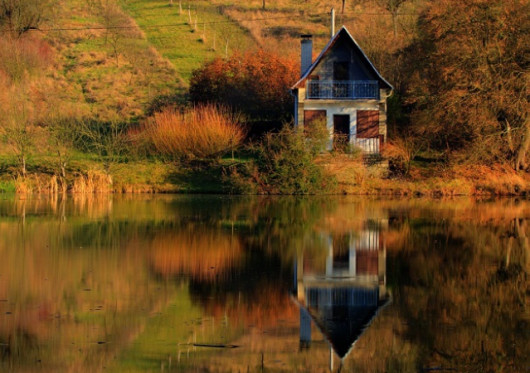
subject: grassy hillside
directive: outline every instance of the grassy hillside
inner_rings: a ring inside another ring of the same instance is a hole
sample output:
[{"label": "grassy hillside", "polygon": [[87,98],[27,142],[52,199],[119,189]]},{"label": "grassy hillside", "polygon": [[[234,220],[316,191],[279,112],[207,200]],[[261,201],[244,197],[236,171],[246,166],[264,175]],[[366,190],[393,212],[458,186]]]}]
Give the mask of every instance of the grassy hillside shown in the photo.
[{"label": "grassy hillside", "polygon": [[[74,96],[76,105],[82,105],[83,109],[105,119],[115,113],[122,119],[140,116],[155,97],[171,93],[182,85],[181,78],[170,63],[147,41],[144,35],[130,18],[117,7],[106,8],[95,3],[76,0],[63,1],[63,6],[59,8],[56,23],[61,28],[80,29],[50,32],[47,37],[57,50],[56,65],[53,70],[53,76],[73,92],[69,96]],[[105,30],[99,29],[79,30],[83,28],[101,28],[123,26],[130,28]]]},{"label": "grassy hillside", "polygon": [[254,43],[250,33],[236,23],[224,16],[218,7],[210,1],[173,1],[172,6],[168,0],[137,0],[127,1],[121,0],[120,4],[135,20],[142,29],[150,43],[165,57],[172,62],[176,70],[184,81],[188,81],[193,70],[201,66],[203,62],[216,56],[230,54],[236,49],[245,50],[251,47]]},{"label": "grassy hillside", "polygon": [[[114,138],[118,141],[128,127],[142,117],[158,97],[182,92],[185,85],[173,65],[154,48],[129,16],[111,2],[64,0],[39,27],[43,32],[31,31],[19,37],[12,37],[6,33],[0,36],[0,149],[0,190],[12,191],[17,184],[20,190],[48,188],[48,177],[20,181],[22,156],[29,174],[46,175],[58,174],[58,164],[64,161],[69,185],[75,179],[88,173],[99,174],[110,172],[115,185],[136,184],[164,185],[169,170],[166,165],[157,162],[145,173],[146,162],[131,164],[130,158],[127,163],[112,164],[110,169],[102,164],[102,157],[109,157],[109,152],[103,149],[97,155],[75,150],[71,144],[72,132],[78,133],[91,128],[110,128],[110,123],[117,129]],[[111,155],[116,161],[121,151],[116,148]],[[58,123],[62,130],[54,134]]]}]

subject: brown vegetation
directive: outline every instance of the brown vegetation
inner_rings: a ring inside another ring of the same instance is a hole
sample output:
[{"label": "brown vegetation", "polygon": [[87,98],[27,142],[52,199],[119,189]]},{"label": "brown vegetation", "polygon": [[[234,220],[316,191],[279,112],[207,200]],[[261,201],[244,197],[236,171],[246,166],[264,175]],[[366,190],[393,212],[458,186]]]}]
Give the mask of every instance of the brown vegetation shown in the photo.
[{"label": "brown vegetation", "polygon": [[194,226],[190,226],[188,231],[184,230],[175,234],[157,236],[150,245],[149,255],[152,266],[155,272],[167,278],[186,275],[193,279],[203,281],[215,281],[226,277],[239,263],[243,254],[239,238],[230,236],[221,232],[207,231],[197,234]]},{"label": "brown vegetation", "polygon": [[230,58],[224,59],[218,58],[213,60],[194,72],[190,82],[190,100],[195,103],[214,103],[223,105],[231,108],[246,115],[246,119],[252,121],[273,121],[279,123],[292,117],[292,108],[293,100],[289,93],[290,86],[294,84],[299,74],[298,58],[294,56],[287,56],[272,52],[259,50],[255,52],[234,53]]},{"label": "brown vegetation", "polygon": [[180,112],[173,108],[169,108],[155,114],[144,123],[143,130],[148,139],[159,153],[174,159],[194,159],[217,158],[239,146],[243,140],[245,135],[235,116],[227,109],[210,105],[204,105]]},{"label": "brown vegetation", "polygon": [[[407,99],[414,104],[411,125],[418,136],[428,139],[431,146],[444,151],[452,158],[458,159],[458,152],[472,163],[508,162],[517,170],[527,168],[526,154],[530,145],[530,125],[528,115],[528,81],[530,34],[530,3],[518,0],[488,2],[481,0],[467,0],[462,2],[444,1],[430,3],[419,19],[419,36],[417,42],[411,46],[409,55],[414,57],[409,64],[411,69],[407,78]],[[424,56],[417,60],[418,55]]]}]

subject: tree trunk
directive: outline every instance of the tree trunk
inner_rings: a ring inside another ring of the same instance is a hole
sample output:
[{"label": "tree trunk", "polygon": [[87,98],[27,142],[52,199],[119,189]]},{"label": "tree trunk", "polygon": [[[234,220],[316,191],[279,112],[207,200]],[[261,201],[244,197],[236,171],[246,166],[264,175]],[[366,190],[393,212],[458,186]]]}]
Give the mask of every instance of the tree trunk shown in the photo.
[{"label": "tree trunk", "polygon": [[527,165],[526,160],[526,154],[530,145],[530,126],[527,119],[526,119],[525,124],[525,131],[522,142],[517,152],[515,165],[515,169],[517,170],[522,169],[526,169]]},{"label": "tree trunk", "polygon": [[529,252],[529,248],[528,239],[526,235],[526,225],[523,219],[516,219],[516,230],[521,249],[525,253]]},{"label": "tree trunk", "polygon": [[513,156],[514,149],[512,135],[512,131],[511,126],[508,120],[506,120],[506,128],[507,140],[510,152]]},{"label": "tree trunk", "polygon": [[265,10],[266,8],[266,0],[263,0],[262,3],[262,9]]},{"label": "tree trunk", "polygon": [[342,4],[341,13],[344,14],[345,8],[345,1],[347,0],[342,0]]},{"label": "tree trunk", "polygon": [[393,26],[394,38],[398,37],[397,36],[397,9],[396,12],[392,12],[392,20]]}]

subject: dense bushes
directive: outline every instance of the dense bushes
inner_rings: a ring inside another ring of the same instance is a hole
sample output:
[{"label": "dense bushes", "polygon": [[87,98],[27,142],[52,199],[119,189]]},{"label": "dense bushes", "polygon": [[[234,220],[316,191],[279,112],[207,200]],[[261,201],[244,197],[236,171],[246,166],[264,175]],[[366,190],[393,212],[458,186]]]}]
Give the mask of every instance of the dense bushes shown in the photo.
[{"label": "dense bushes", "polygon": [[217,58],[202,67],[194,72],[190,84],[190,100],[195,103],[215,103],[224,105],[244,114],[251,121],[271,121],[280,123],[291,119],[293,108],[293,99],[289,92],[290,85],[294,84],[299,74],[298,58],[290,57],[281,57],[276,54],[261,50],[257,52],[236,53],[228,59]]},{"label": "dense bushes", "polygon": [[308,138],[303,132],[293,129],[289,126],[285,126],[279,133],[270,133],[265,136],[260,144],[252,148],[254,155],[253,160],[238,169],[232,169],[227,180],[232,187],[231,192],[242,193],[278,194],[322,194],[335,192],[336,180],[331,175],[327,175],[322,167],[315,162],[316,156],[321,152],[322,142],[319,138]]},{"label": "dense bushes", "polygon": [[219,157],[240,145],[244,138],[244,133],[238,122],[237,118],[224,108],[220,108],[210,105],[196,107],[180,112],[170,108],[155,114],[147,120],[143,127],[147,139],[159,153],[174,159],[199,159]]},{"label": "dense bushes", "polygon": [[428,139],[431,147],[452,155],[463,152],[463,159],[470,160],[474,163],[509,162],[517,169],[529,168],[530,140],[530,127],[528,105],[528,81],[530,42],[530,3],[521,0],[499,1],[470,0],[462,1],[444,0],[429,3],[418,22],[419,33],[417,42],[406,53],[409,57],[407,84],[409,88],[405,100],[413,105],[412,126],[417,137]]}]

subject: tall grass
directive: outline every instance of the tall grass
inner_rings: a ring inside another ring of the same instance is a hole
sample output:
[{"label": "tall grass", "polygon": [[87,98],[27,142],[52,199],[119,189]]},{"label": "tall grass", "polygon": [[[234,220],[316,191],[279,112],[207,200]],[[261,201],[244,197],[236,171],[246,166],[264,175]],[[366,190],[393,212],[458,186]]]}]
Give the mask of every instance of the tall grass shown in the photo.
[{"label": "tall grass", "polygon": [[226,108],[220,108],[210,105],[204,105],[178,112],[173,107],[155,114],[144,123],[144,132],[148,139],[159,153],[176,159],[202,159],[219,157],[240,145],[245,136],[244,132],[235,116]]}]

